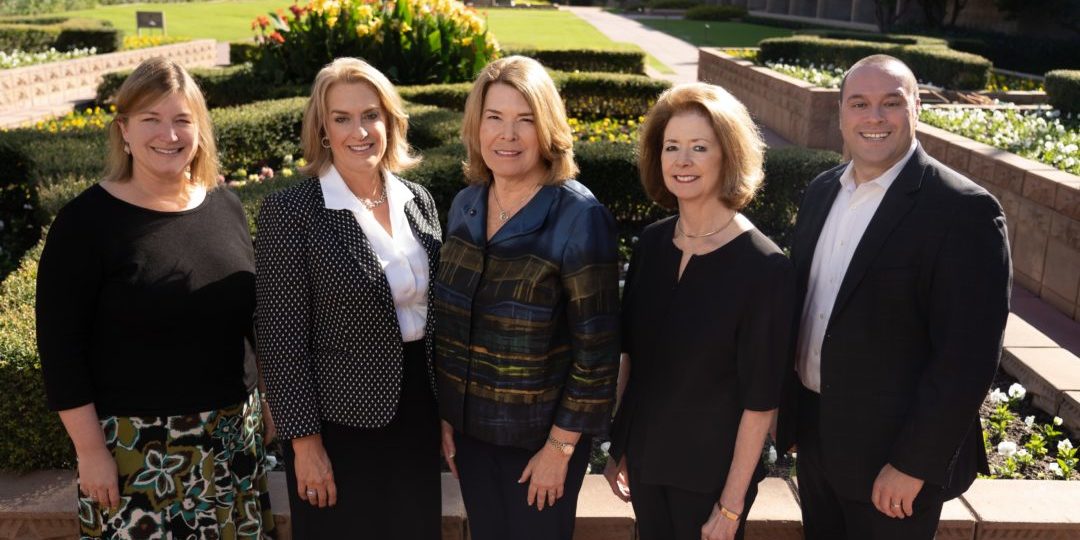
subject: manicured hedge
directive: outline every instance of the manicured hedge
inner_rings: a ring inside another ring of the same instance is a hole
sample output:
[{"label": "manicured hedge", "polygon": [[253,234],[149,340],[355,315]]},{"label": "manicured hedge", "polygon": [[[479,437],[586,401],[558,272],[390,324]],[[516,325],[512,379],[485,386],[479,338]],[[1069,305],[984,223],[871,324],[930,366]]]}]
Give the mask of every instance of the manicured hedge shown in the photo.
[{"label": "manicured hedge", "polygon": [[99,54],[113,52],[119,49],[122,43],[122,33],[107,21],[91,19],[53,18],[41,19],[24,18],[0,21],[0,50],[9,51],[15,49],[26,51],[40,51],[53,47],[62,52],[80,48],[94,47]]},{"label": "manicured hedge", "polygon": [[258,44],[250,40],[245,41],[233,42],[229,42],[230,50],[230,64],[237,65],[248,63],[252,63],[255,59],[258,53],[259,48]]},{"label": "manicured hedge", "polygon": [[[256,78],[249,63],[221,68],[193,68],[188,71],[202,90],[210,108],[226,107],[251,103],[259,101],[300,96],[306,96],[309,90],[309,85],[268,84]],[[128,70],[106,74],[97,89],[96,102],[102,105],[111,103],[114,96],[132,70]]]},{"label": "manicured hedge", "polygon": [[225,169],[248,166],[264,160],[279,160],[286,155],[300,156],[299,137],[306,98],[290,98],[281,100],[263,101],[240,106],[210,110],[221,163]]},{"label": "manicured hedge", "polygon": [[535,59],[549,69],[570,72],[576,71],[587,72],[598,72],[636,74],[645,74],[645,53],[640,51],[623,51],[592,49],[509,49],[504,54],[516,54],[530,57]]},{"label": "manicured hedge", "polygon": [[1080,70],[1054,70],[1045,74],[1045,88],[1051,104],[1056,108],[1067,113],[1080,113]]},{"label": "manicured hedge", "polygon": [[883,34],[850,30],[828,29],[811,29],[807,30],[796,30],[793,35],[809,35],[827,39],[850,40],[881,43],[888,43],[898,45],[927,45],[948,46],[948,41],[942,38],[918,35],[896,34]]},{"label": "manicured hedge", "polygon": [[822,65],[830,64],[845,69],[863,57],[875,54],[888,54],[900,58],[910,67],[920,81],[929,82],[952,89],[965,90],[982,90],[988,82],[992,66],[989,60],[979,56],[952,50],[937,44],[902,45],[843,39],[830,39],[809,35],[800,35],[786,38],[772,38],[763,40],[759,43],[760,51],[758,57],[759,62],[771,61],[775,62],[799,60]]},{"label": "manicured hedge", "polygon": [[650,0],[646,5],[652,9],[681,9],[686,10],[702,4],[702,0]]},{"label": "manicured hedge", "polygon": [[685,13],[684,18],[690,20],[721,21],[727,21],[744,17],[748,14],[747,9],[741,6],[727,5],[699,5],[689,8]]}]

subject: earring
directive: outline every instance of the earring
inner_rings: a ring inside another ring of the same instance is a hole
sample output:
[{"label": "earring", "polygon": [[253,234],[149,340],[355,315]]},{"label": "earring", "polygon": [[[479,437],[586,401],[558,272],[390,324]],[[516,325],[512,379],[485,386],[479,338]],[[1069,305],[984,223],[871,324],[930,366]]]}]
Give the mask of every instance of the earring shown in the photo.
[{"label": "earring", "polygon": [[125,141],[123,148],[124,153],[130,155],[131,151],[130,150],[129,144],[126,142]]},{"label": "earring", "polygon": [[330,142],[328,138],[324,136],[321,140],[320,143],[323,148],[330,148],[331,146]]}]

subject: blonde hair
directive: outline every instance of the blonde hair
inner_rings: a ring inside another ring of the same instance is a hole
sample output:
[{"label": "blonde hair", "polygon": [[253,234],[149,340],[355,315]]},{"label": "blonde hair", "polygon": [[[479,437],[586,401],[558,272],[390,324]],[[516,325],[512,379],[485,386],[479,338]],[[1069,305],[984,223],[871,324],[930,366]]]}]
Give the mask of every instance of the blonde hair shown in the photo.
[{"label": "blonde hair", "polygon": [[514,88],[524,97],[534,116],[540,155],[547,171],[545,183],[556,184],[575,177],[579,170],[573,157],[573,135],[568,123],[563,102],[550,76],[536,60],[522,56],[510,56],[488,64],[477,77],[466,101],[461,136],[467,151],[467,158],[464,164],[465,177],[472,183],[483,183],[492,181],[492,173],[484,161],[481,150],[479,133],[487,90],[495,83],[505,84]]},{"label": "blonde hair", "polygon": [[677,208],[677,199],[667,188],[664,182],[661,160],[664,132],[669,121],[676,114],[690,112],[701,114],[710,121],[720,147],[721,161],[719,199],[730,209],[741,210],[750,202],[763,180],[764,140],[744,105],[723,88],[704,83],[690,83],[676,86],[664,92],[650,110],[642,127],[639,145],[639,168],[641,181],[645,191],[652,200],[665,208],[672,209]]},{"label": "blonde hair", "polygon": [[135,114],[145,110],[170,94],[176,94],[184,97],[191,111],[198,133],[197,137],[198,145],[189,167],[190,180],[211,190],[218,185],[219,166],[218,157],[211,121],[203,94],[186,70],[175,61],[156,56],[143,62],[127,77],[115,96],[116,114],[108,127],[109,140],[104,181],[123,182],[131,178],[133,170],[133,156],[125,151],[125,143],[121,127]]},{"label": "blonde hair", "polygon": [[301,135],[301,146],[308,165],[300,169],[303,174],[314,176],[321,174],[333,161],[331,149],[322,146],[321,140],[326,136],[325,123],[328,117],[327,96],[331,87],[339,83],[349,84],[362,83],[369,85],[379,97],[380,103],[388,118],[387,135],[387,149],[379,165],[380,171],[398,173],[416,165],[421,159],[412,154],[407,139],[408,117],[399,94],[386,76],[373,66],[358,58],[344,57],[335,60],[320,70],[315,79],[304,114]]}]

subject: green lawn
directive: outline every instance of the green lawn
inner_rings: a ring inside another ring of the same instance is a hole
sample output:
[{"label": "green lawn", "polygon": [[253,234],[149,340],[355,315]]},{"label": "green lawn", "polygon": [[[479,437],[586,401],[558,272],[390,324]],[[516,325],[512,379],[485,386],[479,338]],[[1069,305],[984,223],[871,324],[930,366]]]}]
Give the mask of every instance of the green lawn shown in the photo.
[{"label": "green lawn", "polygon": [[787,37],[792,35],[792,31],[788,29],[736,22],[719,22],[667,19],[639,19],[640,23],[688,42],[696,46],[737,47],[755,47],[760,40],[775,37]]}]

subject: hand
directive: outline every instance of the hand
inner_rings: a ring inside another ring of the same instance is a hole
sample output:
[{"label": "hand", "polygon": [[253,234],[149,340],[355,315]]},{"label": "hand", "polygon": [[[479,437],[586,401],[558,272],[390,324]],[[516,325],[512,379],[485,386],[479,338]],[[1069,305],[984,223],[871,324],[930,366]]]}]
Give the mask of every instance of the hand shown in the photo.
[{"label": "hand", "polygon": [[557,450],[549,444],[545,444],[530,460],[517,483],[530,482],[527,501],[528,506],[536,504],[538,511],[542,511],[545,505],[550,507],[554,505],[555,501],[563,496],[564,483],[568,467],[569,457]]},{"label": "hand", "polygon": [[872,501],[875,507],[882,513],[890,517],[901,519],[913,515],[913,502],[925,482],[902,472],[887,463],[879,473],[873,485],[872,494]]},{"label": "hand", "polygon": [[454,431],[453,426],[448,422],[442,419],[441,424],[441,452],[449,467],[452,474],[455,479],[459,478],[458,472],[456,466],[455,460],[456,452],[456,446],[454,442]]},{"label": "hand", "polygon": [[263,436],[264,443],[270,443],[276,438],[276,429],[269,405],[264,399],[261,404],[261,411],[263,422],[264,431]]},{"label": "hand", "polygon": [[115,510],[119,508],[120,500],[118,485],[118,472],[115,460],[111,453],[104,445],[100,447],[78,454],[78,477],[79,491],[86,497],[90,498],[99,506]]},{"label": "hand", "polygon": [[628,478],[628,472],[626,462],[625,454],[617,463],[609,456],[603,473],[609,484],[613,492],[617,497],[625,502],[630,502],[631,499]]},{"label": "hand", "polygon": [[714,504],[710,516],[707,521],[702,527],[701,532],[701,536],[702,540],[730,540],[734,539],[741,520],[732,520],[725,517],[720,513],[718,506]]},{"label": "hand", "polygon": [[295,455],[295,467],[297,482],[297,491],[300,499],[320,508],[336,505],[336,489],[331,464],[321,440],[321,435],[316,434],[292,440],[292,444]]}]

